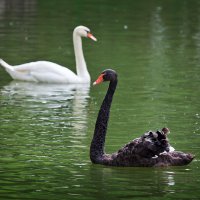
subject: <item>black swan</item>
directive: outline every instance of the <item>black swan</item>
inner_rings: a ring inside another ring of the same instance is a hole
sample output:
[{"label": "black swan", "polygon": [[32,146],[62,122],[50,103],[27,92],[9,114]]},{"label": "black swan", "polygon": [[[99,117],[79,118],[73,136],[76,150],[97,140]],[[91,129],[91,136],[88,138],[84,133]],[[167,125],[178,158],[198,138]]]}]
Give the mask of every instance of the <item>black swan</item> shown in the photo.
[{"label": "black swan", "polygon": [[104,147],[107,128],[109,118],[109,114],[113,96],[118,82],[117,78],[117,74],[114,70],[108,69],[103,71],[94,84],[95,85],[105,81],[110,81],[110,83],[105,97],[100,108],[95,127],[94,134],[91,144],[90,149],[90,158],[92,163],[105,165],[112,166],[135,167],[149,167],[170,166],[174,166],[187,165],[193,160],[194,156],[191,154],[184,153],[179,151],[170,151],[170,145],[167,138],[167,134],[169,133],[169,128],[164,128],[160,131],[154,132],[150,131],[144,134],[140,137],[133,140],[120,149],[116,153],[110,154],[106,154],[104,151]]}]

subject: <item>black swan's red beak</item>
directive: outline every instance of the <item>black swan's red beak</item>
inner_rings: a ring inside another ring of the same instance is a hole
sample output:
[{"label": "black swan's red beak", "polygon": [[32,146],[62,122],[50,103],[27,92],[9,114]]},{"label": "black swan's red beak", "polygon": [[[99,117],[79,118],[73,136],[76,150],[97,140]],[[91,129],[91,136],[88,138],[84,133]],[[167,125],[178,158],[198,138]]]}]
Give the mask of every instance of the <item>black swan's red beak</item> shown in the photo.
[{"label": "black swan's red beak", "polygon": [[101,83],[105,80],[103,78],[104,74],[101,74],[93,84],[94,85],[96,85]]}]

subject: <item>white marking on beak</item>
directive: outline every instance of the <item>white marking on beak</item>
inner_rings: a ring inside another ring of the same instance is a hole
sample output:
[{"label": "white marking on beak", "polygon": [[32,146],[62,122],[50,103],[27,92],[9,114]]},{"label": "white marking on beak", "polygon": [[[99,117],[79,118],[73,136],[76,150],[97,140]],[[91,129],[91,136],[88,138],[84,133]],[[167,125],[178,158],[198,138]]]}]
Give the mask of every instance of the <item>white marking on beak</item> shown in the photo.
[{"label": "white marking on beak", "polygon": [[95,41],[97,41],[97,39],[92,35],[90,38]]}]

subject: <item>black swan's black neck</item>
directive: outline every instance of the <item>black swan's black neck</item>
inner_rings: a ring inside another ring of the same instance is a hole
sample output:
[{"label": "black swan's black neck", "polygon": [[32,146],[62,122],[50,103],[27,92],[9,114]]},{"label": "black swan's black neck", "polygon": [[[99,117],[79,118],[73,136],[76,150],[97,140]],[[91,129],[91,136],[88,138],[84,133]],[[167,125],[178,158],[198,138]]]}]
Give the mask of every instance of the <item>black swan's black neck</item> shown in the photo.
[{"label": "black swan's black neck", "polygon": [[102,160],[104,154],[104,147],[107,129],[108,122],[109,118],[110,109],[113,97],[117,84],[117,79],[110,81],[109,87],[107,91],[106,95],[103,101],[100,109],[98,115],[95,127],[94,134],[91,144],[90,149],[90,158],[93,163],[100,163]]}]

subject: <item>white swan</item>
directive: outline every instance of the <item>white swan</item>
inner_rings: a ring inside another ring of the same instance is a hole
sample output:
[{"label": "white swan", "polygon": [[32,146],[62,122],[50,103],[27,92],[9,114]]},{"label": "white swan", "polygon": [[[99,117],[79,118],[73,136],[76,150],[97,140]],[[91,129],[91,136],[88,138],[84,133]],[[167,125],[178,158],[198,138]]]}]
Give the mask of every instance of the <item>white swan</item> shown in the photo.
[{"label": "white swan", "polygon": [[86,37],[90,38],[95,41],[97,41],[97,40],[90,32],[89,28],[88,28],[84,26],[79,26],[74,29],[73,34],[73,39],[75,55],[77,75],[75,73],[68,69],[62,66],[52,62],[46,61],[40,61],[32,62],[14,66],[11,66],[1,59],[0,58],[0,63],[10,75],[14,80],[28,81],[35,82],[60,83],[90,83],[90,76],[88,72],[82,49],[82,42],[81,37]]}]

